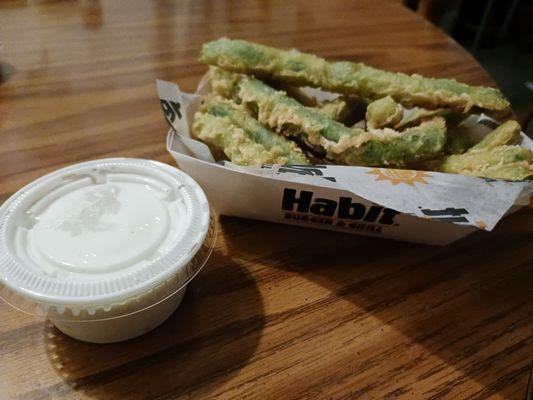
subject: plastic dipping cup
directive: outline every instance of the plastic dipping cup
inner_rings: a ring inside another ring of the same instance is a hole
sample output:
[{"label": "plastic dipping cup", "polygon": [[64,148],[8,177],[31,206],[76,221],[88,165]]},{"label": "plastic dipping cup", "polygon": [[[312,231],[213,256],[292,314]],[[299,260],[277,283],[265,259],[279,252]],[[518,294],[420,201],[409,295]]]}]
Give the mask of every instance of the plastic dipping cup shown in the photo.
[{"label": "plastic dipping cup", "polygon": [[154,329],[171,315],[182,301],[186,286],[204,265],[212,250],[216,233],[205,194],[194,180],[174,167],[159,162],[137,159],[116,158],[86,162],[55,171],[31,183],[14,194],[0,209],[0,294],[8,303],[21,310],[46,316],[62,332],[80,340],[99,343],[117,342],[135,337]]}]

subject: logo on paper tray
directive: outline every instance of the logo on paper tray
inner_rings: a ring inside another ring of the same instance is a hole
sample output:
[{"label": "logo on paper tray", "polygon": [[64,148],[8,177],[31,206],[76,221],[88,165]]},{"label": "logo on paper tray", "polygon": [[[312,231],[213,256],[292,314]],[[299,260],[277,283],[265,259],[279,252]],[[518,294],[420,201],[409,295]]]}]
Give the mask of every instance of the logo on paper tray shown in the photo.
[{"label": "logo on paper tray", "polygon": [[[318,176],[328,180],[332,182],[336,182],[336,178],[332,177],[325,176],[323,171],[327,170],[327,166],[323,165],[316,165],[294,164],[288,164],[279,167],[277,171],[278,174],[287,173],[295,173],[301,175]],[[272,169],[273,165],[268,164],[264,164],[261,168],[268,169]]]},{"label": "logo on paper tray", "polygon": [[372,170],[365,173],[371,174],[376,176],[376,181],[388,181],[394,186],[401,184],[405,184],[409,186],[415,186],[416,183],[425,184],[429,183],[425,180],[430,174],[424,171],[409,170],[405,170],[385,168],[373,168]]},{"label": "logo on paper tray", "polygon": [[340,197],[336,200],[324,198],[314,198],[314,192],[304,190],[298,191],[294,189],[285,188],[284,190],[281,208],[284,212],[284,218],[297,221],[328,225],[366,231],[371,231],[377,233],[381,233],[382,226],[396,226],[395,217],[401,213],[397,211],[377,205],[373,205],[369,206],[362,203],[355,202],[349,197]]},{"label": "logo on paper tray", "polygon": [[175,123],[176,117],[181,120],[182,116],[181,107],[181,104],[178,102],[167,100],[162,100],[161,98],[160,103],[162,108],[166,119],[170,126],[173,127],[174,121]]},{"label": "logo on paper tray", "polygon": [[442,210],[422,209],[420,210],[425,216],[442,222],[463,223],[467,223],[470,221],[464,216],[470,214],[466,209],[462,208],[450,208],[440,209]]}]

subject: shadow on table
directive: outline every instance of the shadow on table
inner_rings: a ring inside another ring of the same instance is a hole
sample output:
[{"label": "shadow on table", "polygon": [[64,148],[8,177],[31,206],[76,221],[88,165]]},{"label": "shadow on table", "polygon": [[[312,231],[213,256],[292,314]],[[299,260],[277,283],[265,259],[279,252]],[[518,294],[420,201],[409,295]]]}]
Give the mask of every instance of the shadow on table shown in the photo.
[{"label": "shadow on table", "polygon": [[[435,355],[443,361],[427,369],[406,374],[414,382],[429,378],[450,366],[459,373],[457,384],[466,376],[482,384],[489,391],[497,391],[504,385],[510,385],[527,375],[527,361],[523,355],[527,353],[528,338],[512,337],[514,329],[526,332],[533,310],[533,293],[531,289],[533,231],[531,229],[531,213],[521,212],[507,218],[492,233],[478,232],[450,245],[442,247],[419,245],[311,229],[225,218],[220,222],[223,229],[232,232],[231,225],[238,225],[241,232],[225,237],[231,255],[237,259],[269,258],[270,265],[302,276],[329,289],[332,303],[337,297],[354,303],[353,320],[360,320],[362,330],[369,315],[407,335],[407,345],[392,349],[396,345],[382,341],[377,346],[377,353],[370,356],[380,365],[376,374],[384,374],[389,381],[424,362],[424,358]],[[443,395],[449,388],[451,377],[442,377],[427,386],[431,391],[426,397]],[[391,357],[404,355],[413,349],[413,357],[403,365],[389,362]],[[503,362],[509,369],[505,372],[500,371],[498,362],[513,356],[513,352],[518,352],[520,363]],[[353,368],[364,372],[373,362],[361,363]],[[423,352],[415,348],[421,345],[429,351]],[[495,382],[493,377],[499,373],[502,379]],[[371,337],[379,338],[379,332]],[[355,337],[362,332],[354,332]]]},{"label": "shadow on table", "polygon": [[94,399],[124,399],[156,397],[174,397],[191,393],[201,398],[216,394],[222,384],[247,363],[253,355],[261,336],[263,327],[263,303],[255,281],[241,266],[215,250],[204,270],[189,285],[183,302],[175,313],[159,327],[144,336],[121,343],[100,345],[81,342],[65,336],[49,323],[45,330],[47,353],[52,364],[66,382],[53,390],[55,394],[73,390],[80,391]]}]

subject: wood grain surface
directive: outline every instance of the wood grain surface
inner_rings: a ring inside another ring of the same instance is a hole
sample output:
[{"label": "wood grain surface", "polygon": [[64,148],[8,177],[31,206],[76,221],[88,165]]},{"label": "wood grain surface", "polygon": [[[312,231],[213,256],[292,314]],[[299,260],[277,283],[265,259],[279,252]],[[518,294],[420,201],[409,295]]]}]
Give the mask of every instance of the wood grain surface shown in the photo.
[{"label": "wood grain surface", "polygon": [[[533,212],[522,211],[507,218],[491,233],[477,233],[448,247],[431,247],[224,217],[220,218],[218,243],[209,264],[190,286],[183,304],[169,320],[150,334],[121,344],[91,345],[68,338],[41,320],[0,304],[0,399],[239,399],[524,399],[533,346]],[[144,157],[173,163],[165,148],[166,127],[155,92],[155,78],[177,81],[184,90],[192,91],[207,68],[196,61],[202,42],[222,36],[246,38],[281,47],[295,47],[333,59],[361,60],[377,67],[441,77],[453,77],[472,84],[492,84],[491,80],[474,59],[443,33],[394,1],[162,1],[36,1],[0,3],[0,61],[4,82],[0,87],[0,202],[25,184],[47,172],[75,162],[110,156]]]}]

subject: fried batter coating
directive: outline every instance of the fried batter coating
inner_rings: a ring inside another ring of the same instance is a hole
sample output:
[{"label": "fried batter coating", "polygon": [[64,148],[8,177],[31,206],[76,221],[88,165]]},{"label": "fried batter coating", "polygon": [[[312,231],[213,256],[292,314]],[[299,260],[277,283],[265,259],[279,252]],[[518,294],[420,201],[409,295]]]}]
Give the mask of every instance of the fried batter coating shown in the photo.
[{"label": "fried batter coating", "polygon": [[265,83],[277,90],[285,92],[287,96],[292,98],[296,100],[301,104],[308,107],[315,107],[319,105],[316,98],[306,93],[302,88],[280,81],[274,81],[272,80]]},{"label": "fried batter coating", "polygon": [[390,96],[386,96],[369,104],[366,111],[366,125],[368,128],[375,129],[389,126],[393,126],[399,123],[403,117],[403,107],[399,104]]},{"label": "fried batter coating", "polygon": [[416,161],[432,158],[440,153],[445,143],[446,137],[445,121],[440,117],[403,132],[398,132],[391,129],[372,129],[368,131],[356,128],[349,128],[321,114],[314,109],[302,106],[297,101],[253,78],[244,77],[239,85],[238,96],[243,104],[255,110],[259,121],[280,133],[293,138],[319,153],[325,152],[334,161],[352,165],[375,166],[381,165],[404,166]]},{"label": "fried batter coating", "polygon": [[471,151],[458,155],[451,155],[444,158],[438,169],[440,172],[455,173],[497,179],[514,180],[524,180],[533,176],[532,154],[531,150],[515,145],[504,145],[492,148],[483,148]]},{"label": "fried batter coating", "polygon": [[209,66],[209,76],[210,74],[212,92],[222,97],[227,98],[232,98],[234,94],[238,84],[241,78],[241,75],[215,66]]},{"label": "fried batter coating", "polygon": [[223,38],[204,44],[200,58],[203,62],[237,72],[249,74],[262,78],[269,78],[286,82],[293,85],[318,87],[329,91],[347,94],[354,94],[373,100],[382,98],[390,95],[394,100],[408,107],[419,106],[427,108],[448,107],[466,112],[474,107],[494,111],[508,110],[509,103],[497,89],[478,86],[470,86],[452,79],[427,78],[416,74],[410,75],[386,71],[367,66],[363,63],[343,62],[329,62],[319,57],[294,50],[282,50],[245,41]]},{"label": "fried batter coating", "polygon": [[243,129],[233,124],[229,117],[219,117],[207,113],[197,112],[194,119],[193,128],[196,137],[218,150],[222,150],[227,157],[235,164],[247,166],[253,165],[272,164],[284,164],[289,163],[288,158],[283,155],[267,150],[264,146],[251,140]]},{"label": "fried batter coating", "polygon": [[469,149],[468,152],[471,152],[483,149],[487,149],[488,150],[500,146],[508,144],[512,144],[517,142],[520,136],[521,128],[517,121],[510,120],[505,122],[495,129],[489,133],[478,143]]},{"label": "fried batter coating", "polygon": [[403,129],[410,126],[415,126],[419,124],[423,121],[438,116],[446,118],[448,123],[449,118],[454,120],[459,118],[459,120],[464,119],[464,115],[453,111],[453,110],[441,108],[432,109],[428,109],[417,107],[415,107],[404,111],[402,119],[393,126],[397,129]]},{"label": "fried batter coating", "polygon": [[[308,160],[299,147],[293,142],[273,132],[262,125],[245,111],[242,107],[228,100],[210,96],[205,99],[201,111],[203,112],[196,114],[193,129],[197,137],[223,150],[226,155],[234,162],[241,165],[258,165],[266,163],[285,164],[307,164]],[[257,156],[257,161],[252,157]]]},{"label": "fried batter coating", "polygon": [[[298,87],[281,82],[272,81],[267,83],[271,86],[286,93],[288,97],[295,99],[301,104],[308,107],[316,107],[318,111],[322,114],[339,121],[349,116],[349,107],[348,102],[341,98],[336,99],[319,103],[313,96],[308,95],[305,91]],[[234,97],[236,88],[242,76],[241,74],[236,73],[214,66],[210,66],[209,71],[211,82],[212,92],[224,98],[230,98]]]},{"label": "fried batter coating", "polygon": [[448,130],[448,140],[446,146],[446,153],[451,154],[462,154],[468,151],[473,151],[483,149],[488,149],[507,144],[513,144],[517,143],[520,136],[520,125],[515,121],[507,121],[493,131],[488,134],[480,141],[473,135],[469,129],[460,125]]}]

